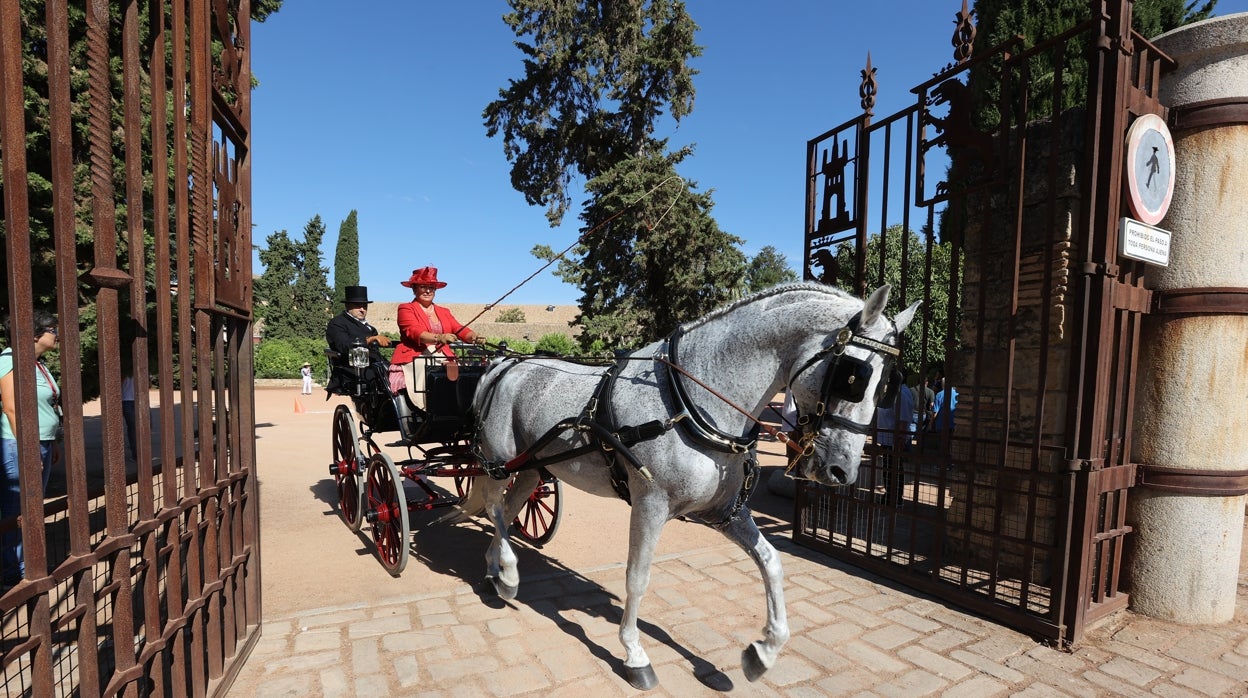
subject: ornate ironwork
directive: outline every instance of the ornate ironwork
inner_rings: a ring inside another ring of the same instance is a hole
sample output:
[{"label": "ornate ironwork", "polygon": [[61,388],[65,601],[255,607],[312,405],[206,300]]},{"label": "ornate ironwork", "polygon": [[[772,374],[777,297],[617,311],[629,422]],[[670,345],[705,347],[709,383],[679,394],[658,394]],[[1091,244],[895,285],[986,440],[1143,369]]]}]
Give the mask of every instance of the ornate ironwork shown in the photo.
[{"label": "ornate ironwork", "polygon": [[967,0],[963,0],[961,11],[957,13],[955,22],[956,26],[952,39],[952,44],[954,48],[954,58],[956,63],[960,65],[970,59],[973,54],[974,45],[977,29],[972,18],[975,13],[974,9],[969,11]]},{"label": "ornate ironwork", "polygon": [[868,53],[866,65],[864,69],[860,71],[861,81],[859,90],[860,102],[863,111],[868,115],[872,115],[875,104],[878,87],[876,76],[876,69],[872,66],[870,53]]}]

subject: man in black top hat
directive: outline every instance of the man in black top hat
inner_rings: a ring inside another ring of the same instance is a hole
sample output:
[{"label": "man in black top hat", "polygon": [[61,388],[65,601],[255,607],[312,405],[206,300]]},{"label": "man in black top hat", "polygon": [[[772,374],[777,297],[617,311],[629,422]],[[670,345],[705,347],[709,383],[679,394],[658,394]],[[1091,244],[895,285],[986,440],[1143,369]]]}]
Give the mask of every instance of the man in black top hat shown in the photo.
[{"label": "man in black top hat", "polygon": [[[366,286],[346,286],[344,292],[344,311],[330,320],[326,328],[325,337],[330,348],[338,354],[331,362],[337,365],[347,366],[349,350],[358,343],[369,348],[370,364],[385,364],[385,360],[380,351],[380,347],[389,347],[390,339],[382,334],[373,326],[366,321],[369,302]],[[325,390],[332,392],[338,387],[338,382],[332,374]]]}]

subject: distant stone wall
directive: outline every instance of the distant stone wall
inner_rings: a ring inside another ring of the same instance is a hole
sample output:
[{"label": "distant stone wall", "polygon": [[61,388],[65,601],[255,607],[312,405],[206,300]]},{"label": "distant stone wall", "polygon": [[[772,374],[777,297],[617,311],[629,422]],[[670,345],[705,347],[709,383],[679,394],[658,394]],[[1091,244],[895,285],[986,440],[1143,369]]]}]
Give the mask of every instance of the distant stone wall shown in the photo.
[{"label": "distant stone wall", "polygon": [[[578,306],[560,305],[553,306],[539,305],[499,304],[483,312],[484,304],[450,303],[444,304],[460,322],[468,322],[480,313],[480,318],[471,322],[471,327],[480,334],[490,338],[518,340],[527,338],[534,343],[547,334],[560,334],[570,337],[578,336],[581,328],[571,324],[580,312]],[[397,309],[400,304],[396,302],[375,302],[370,305],[368,320],[382,332],[398,334]],[[498,315],[512,309],[519,309],[524,315],[526,321],[522,323],[497,323]]]}]

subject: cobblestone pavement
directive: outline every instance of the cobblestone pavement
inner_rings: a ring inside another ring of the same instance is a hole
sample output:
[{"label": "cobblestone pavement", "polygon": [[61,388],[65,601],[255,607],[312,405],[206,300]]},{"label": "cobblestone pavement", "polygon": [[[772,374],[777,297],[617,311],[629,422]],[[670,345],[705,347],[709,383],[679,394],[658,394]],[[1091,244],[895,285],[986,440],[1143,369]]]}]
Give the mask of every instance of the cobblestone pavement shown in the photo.
[{"label": "cobblestone pavement", "polygon": [[[765,617],[760,578],[752,562],[730,543],[658,558],[642,608],[642,639],[661,683],[646,695],[687,697],[722,694],[774,696],[1248,696],[1248,577],[1242,564],[1236,619],[1222,626],[1181,626],[1122,612],[1090,631],[1085,642],[1070,653],[1056,650],[1020,633],[946,605],[792,543],[784,534],[772,536],[784,559],[786,597],[792,636],[775,666],[754,684],[746,681],[740,667],[741,649],[760,636]],[[620,677],[622,650],[616,636],[624,588],[624,565],[523,576],[518,600],[504,604],[480,584],[381,603],[322,608],[264,621],[261,639],[231,689],[230,696],[610,696],[639,694]]]}]

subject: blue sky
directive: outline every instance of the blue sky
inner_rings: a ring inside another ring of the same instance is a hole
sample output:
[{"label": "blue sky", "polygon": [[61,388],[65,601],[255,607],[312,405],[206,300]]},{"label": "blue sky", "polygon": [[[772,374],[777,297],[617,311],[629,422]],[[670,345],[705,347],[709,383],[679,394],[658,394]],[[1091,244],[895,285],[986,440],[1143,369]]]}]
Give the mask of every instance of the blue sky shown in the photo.
[{"label": "blue sky", "polygon": [[[359,211],[360,277],[374,301],[410,301],[410,291],[399,285],[415,267],[434,265],[449,286],[438,293],[441,302],[494,303],[544,264],[529,253],[539,243],[560,251],[578,238],[579,195],[561,227],[551,229],[541,207],[530,207],[512,187],[500,138],[487,138],[480,113],[509,79],[522,76],[521,57],[501,16],[509,9],[503,0],[418,1],[378,0],[347,5],[326,0],[287,0],[280,12],[252,29],[253,71],[261,83],[253,97],[253,242],[260,247],[278,229],[300,240],[306,222],[319,213],[328,230],[321,248],[330,276],[339,225],[352,209]],[[764,4],[743,0],[686,0],[689,12],[699,26],[695,108],[691,116],[657,134],[676,145],[697,144],[679,174],[715,194],[713,214],[723,229],[744,239],[743,252],[752,256],[767,244],[777,248],[796,271],[801,266],[806,141],[860,113],[858,84],[869,51],[880,87],[875,114],[889,115],[914,99],[909,90],[952,60],[951,35],[962,0],[879,0],[864,3],[821,0],[779,0]],[[545,271],[505,298],[504,304],[575,304],[580,293]],[[1248,0],[1219,0],[1218,15],[1248,10]]]}]

